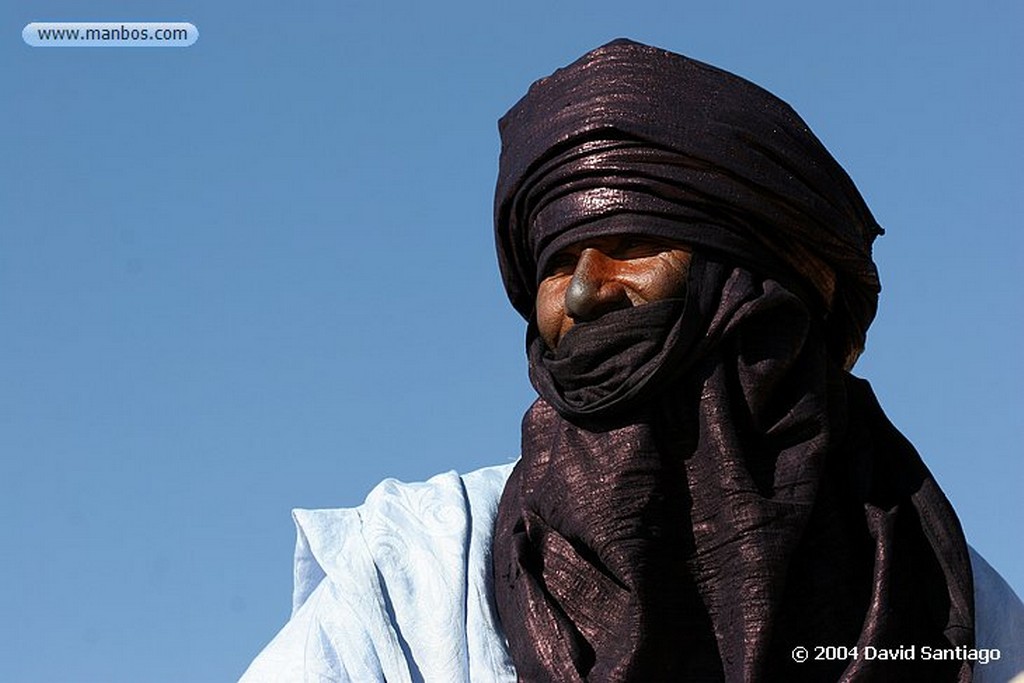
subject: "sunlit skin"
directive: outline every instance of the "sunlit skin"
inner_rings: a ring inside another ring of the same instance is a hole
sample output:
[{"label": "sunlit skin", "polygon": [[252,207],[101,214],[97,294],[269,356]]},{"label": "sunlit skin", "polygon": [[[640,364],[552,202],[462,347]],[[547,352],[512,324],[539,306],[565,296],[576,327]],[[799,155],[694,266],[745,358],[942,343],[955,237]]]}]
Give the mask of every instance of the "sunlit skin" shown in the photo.
[{"label": "sunlit skin", "polygon": [[631,307],[679,295],[684,291],[692,250],[681,244],[644,236],[616,235],[585,240],[562,249],[548,263],[536,297],[536,310],[538,329],[541,337],[552,350],[556,347],[564,334],[577,322],[593,320],[610,311]]}]

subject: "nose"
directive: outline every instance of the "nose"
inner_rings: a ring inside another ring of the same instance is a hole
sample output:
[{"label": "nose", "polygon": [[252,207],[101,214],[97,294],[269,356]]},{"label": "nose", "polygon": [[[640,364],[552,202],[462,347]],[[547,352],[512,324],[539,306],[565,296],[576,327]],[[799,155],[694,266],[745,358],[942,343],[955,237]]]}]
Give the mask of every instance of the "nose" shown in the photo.
[{"label": "nose", "polygon": [[572,278],[565,294],[565,312],[575,321],[584,321],[596,319],[606,312],[631,305],[627,293],[622,285],[614,280],[614,261],[597,249],[587,247],[581,253],[577,261]]}]

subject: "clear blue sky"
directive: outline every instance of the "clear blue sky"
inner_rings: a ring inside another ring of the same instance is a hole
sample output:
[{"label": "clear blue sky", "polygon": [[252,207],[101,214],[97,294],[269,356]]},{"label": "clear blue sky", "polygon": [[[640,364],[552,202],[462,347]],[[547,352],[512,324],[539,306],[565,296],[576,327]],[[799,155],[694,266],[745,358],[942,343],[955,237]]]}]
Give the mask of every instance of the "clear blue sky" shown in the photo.
[{"label": "clear blue sky", "polygon": [[[309,0],[304,2],[92,2],[39,1],[0,8],[0,542],[0,680],[7,682],[212,682],[233,680],[289,616],[293,508],[356,505],[383,476],[415,481],[448,469],[464,471],[516,457],[520,417],[533,396],[525,375],[522,324],[503,297],[492,252],[491,205],[498,147],[496,120],[534,80],[611,38],[626,36],[688,54],[752,79],[792,103],[847,169],[888,233],[875,246],[883,281],[882,306],[857,373],[871,380],[892,421],[914,442],[958,511],[969,539],[1019,591],[1024,590],[1021,311],[1024,14],[1019,3],[630,2],[392,3]],[[31,49],[20,40],[26,22],[59,20],[192,21],[201,33],[196,45],[182,49]]]}]

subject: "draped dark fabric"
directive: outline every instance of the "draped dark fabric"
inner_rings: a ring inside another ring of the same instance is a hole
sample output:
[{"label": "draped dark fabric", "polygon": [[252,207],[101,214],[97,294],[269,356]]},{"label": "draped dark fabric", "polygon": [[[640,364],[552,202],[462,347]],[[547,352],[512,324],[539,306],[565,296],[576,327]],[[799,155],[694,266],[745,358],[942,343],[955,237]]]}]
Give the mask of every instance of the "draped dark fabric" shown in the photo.
[{"label": "draped dark fabric", "polygon": [[621,39],[594,51],[537,83],[499,122],[503,142],[495,200],[495,217],[499,264],[512,306],[528,319],[532,310],[539,275],[549,256],[572,240],[584,238],[614,222],[626,230],[639,216],[644,233],[682,238],[693,244],[725,253],[757,272],[769,273],[808,290],[825,313],[830,344],[839,360],[848,368],[863,347],[866,330],[876,312],[879,287],[877,272],[871,258],[871,242],[881,231],[849,177],[788,104],[746,80],[686,57]]},{"label": "draped dark fabric", "polygon": [[[540,396],[524,417],[522,454],[500,501],[493,551],[497,607],[521,681],[970,681],[971,666],[959,661],[845,660],[794,662],[793,648],[826,645],[886,648],[973,646],[973,589],[966,544],[955,513],[912,447],[885,418],[868,385],[845,370],[860,350],[879,292],[869,245],[879,230],[849,179],[788,107],[745,81],[677,55],[618,40],[537,84],[503,121],[503,150],[496,209],[499,258],[510,299],[530,322],[527,340],[531,379]],[[628,233],[673,239],[695,248],[683,295],[609,313],[575,325],[549,350],[537,333],[532,304],[544,261],[563,246],[590,237]],[[679,111],[692,109],[719,126],[716,108],[751,110],[729,118],[733,145],[716,157],[713,143],[693,133]],[[770,158],[774,172],[751,158]],[[668,97],[690,102],[662,106]]]}]

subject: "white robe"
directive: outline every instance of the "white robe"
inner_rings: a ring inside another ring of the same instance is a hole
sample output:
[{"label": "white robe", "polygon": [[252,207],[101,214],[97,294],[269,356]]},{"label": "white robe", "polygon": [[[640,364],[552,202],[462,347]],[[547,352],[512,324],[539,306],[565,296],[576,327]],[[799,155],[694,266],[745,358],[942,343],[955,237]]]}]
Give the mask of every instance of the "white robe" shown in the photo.
[{"label": "white robe", "polygon": [[[515,671],[498,627],[491,580],[491,540],[499,499],[513,464],[481,469],[462,476],[450,471],[420,483],[408,484],[389,479],[376,486],[358,508],[292,511],[298,534],[295,556],[295,584],[291,619],[249,666],[240,683],[299,682],[333,683],[406,682],[470,683],[515,682]],[[999,648],[1000,659],[975,665],[975,683],[1005,683],[1024,670],[1024,605],[993,568],[971,549],[975,586],[977,648]]]}]

